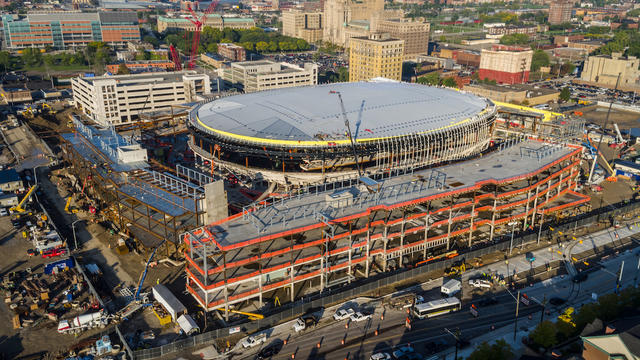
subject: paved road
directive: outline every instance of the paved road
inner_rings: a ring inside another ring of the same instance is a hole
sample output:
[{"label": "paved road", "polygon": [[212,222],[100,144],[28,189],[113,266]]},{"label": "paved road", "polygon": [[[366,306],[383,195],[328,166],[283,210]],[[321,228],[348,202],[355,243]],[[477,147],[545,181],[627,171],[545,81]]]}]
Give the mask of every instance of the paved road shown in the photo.
[{"label": "paved road", "polygon": [[[404,325],[406,314],[400,311],[382,308],[380,301],[365,303],[360,307],[375,311],[372,320],[360,323],[350,323],[348,330],[344,325],[347,321],[335,322],[331,318],[337,307],[326,309],[318,329],[304,333],[298,336],[291,334],[291,323],[283,324],[272,329],[267,344],[277,338],[290,340],[276,359],[288,359],[293,353],[297,359],[354,359],[367,358],[373,351],[388,351],[392,346],[410,342],[420,351],[427,352],[423,345],[433,342],[444,341],[452,342],[450,336],[443,333],[443,327],[460,327],[464,335],[468,337],[486,333],[492,324],[499,328],[512,322],[515,309],[515,300],[507,293],[498,296],[499,304],[480,309],[480,318],[473,318],[469,313],[469,309],[466,305],[460,312],[431,319],[414,321],[410,332]],[[612,291],[616,279],[611,275],[617,271],[607,264],[607,268],[590,276],[587,282],[575,285],[569,276],[558,277],[536,284],[526,290],[529,296],[542,301],[544,297],[560,297],[582,301],[590,300],[592,292]],[[640,232],[639,226],[626,226],[616,230],[605,230],[582,238],[582,243],[575,241],[562,246],[554,245],[534,252],[536,259],[533,264],[538,267],[548,261],[557,260],[563,255],[567,257],[617,240],[615,232],[622,238]],[[531,266],[523,254],[509,259],[509,271],[527,271]],[[477,273],[494,271],[501,274],[507,274],[507,265],[503,262],[484,267],[464,275],[464,281]],[[431,299],[439,297],[438,288],[442,280],[422,286],[427,291],[426,298]],[[526,320],[529,314],[537,313],[542,307],[535,305],[520,308],[520,316]],[[252,358],[259,349],[243,350],[242,355],[244,359]],[[627,271],[625,279],[629,281],[631,271]],[[602,285],[612,281],[611,286],[607,287]],[[625,266],[630,269],[628,261]],[[345,344],[340,344],[344,338]],[[384,313],[384,320],[380,319]],[[378,330],[377,337],[374,330]]]}]

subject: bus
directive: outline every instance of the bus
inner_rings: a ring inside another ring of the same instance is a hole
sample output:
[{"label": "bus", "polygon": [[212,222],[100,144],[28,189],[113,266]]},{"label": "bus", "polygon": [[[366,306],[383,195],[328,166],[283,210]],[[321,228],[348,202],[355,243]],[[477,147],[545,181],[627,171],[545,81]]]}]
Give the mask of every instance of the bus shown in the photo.
[{"label": "bus", "polygon": [[459,299],[454,297],[450,297],[415,305],[413,309],[413,315],[420,319],[428,318],[448,313],[455,311],[459,311],[461,308],[461,303]]}]

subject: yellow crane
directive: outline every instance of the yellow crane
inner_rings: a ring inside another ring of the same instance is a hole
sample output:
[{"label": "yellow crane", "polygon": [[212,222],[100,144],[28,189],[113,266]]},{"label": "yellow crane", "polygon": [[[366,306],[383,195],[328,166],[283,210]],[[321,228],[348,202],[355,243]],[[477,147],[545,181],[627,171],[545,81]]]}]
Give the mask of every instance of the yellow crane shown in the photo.
[{"label": "yellow crane", "polygon": [[10,208],[11,211],[20,213],[24,213],[26,210],[22,207],[24,204],[30,197],[33,193],[37,187],[37,185],[33,185],[29,190],[22,200],[21,199],[20,203],[15,206]]},{"label": "yellow crane", "polygon": [[231,313],[234,313],[243,315],[248,316],[249,319],[253,321],[257,320],[264,319],[264,315],[246,312],[239,311],[233,310],[225,310],[224,308],[220,308],[216,310],[218,310],[222,312],[227,311]]}]

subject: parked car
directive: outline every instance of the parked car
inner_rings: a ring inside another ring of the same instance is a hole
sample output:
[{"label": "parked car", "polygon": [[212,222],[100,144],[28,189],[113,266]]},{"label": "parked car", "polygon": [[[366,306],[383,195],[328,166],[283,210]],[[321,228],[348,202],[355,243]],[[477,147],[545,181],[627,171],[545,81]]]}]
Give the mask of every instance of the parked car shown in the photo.
[{"label": "parked car", "polygon": [[38,254],[38,252],[36,250],[32,249],[28,249],[27,251],[27,255],[31,257],[32,256],[34,256]]},{"label": "parked car", "polygon": [[556,306],[563,305],[566,301],[567,300],[557,297],[551,297],[549,301],[550,304]]},{"label": "parked car", "polygon": [[341,309],[337,310],[335,314],[333,316],[334,320],[338,321],[347,319],[351,317],[355,312],[353,309],[349,308],[347,309]]},{"label": "parked car", "polygon": [[366,315],[360,312],[356,312],[356,313],[351,315],[350,317],[351,321],[358,322],[364,321],[372,318],[371,314],[366,314]]},{"label": "parked car", "polygon": [[277,341],[277,342],[270,344],[266,346],[256,355],[255,359],[257,360],[261,360],[269,358],[278,354],[281,350],[283,346],[283,344],[281,341]]},{"label": "parked car", "polygon": [[387,353],[383,352],[379,352],[379,353],[372,354],[369,359],[370,360],[391,360],[391,356]]},{"label": "parked car", "polygon": [[54,249],[48,249],[44,251],[43,250],[42,257],[45,258],[49,258],[64,255],[66,252],[67,251],[63,248],[56,248]]},{"label": "parked car", "polygon": [[248,348],[253,347],[265,342],[266,340],[266,334],[262,333],[257,335],[247,337],[242,343],[243,348]]}]

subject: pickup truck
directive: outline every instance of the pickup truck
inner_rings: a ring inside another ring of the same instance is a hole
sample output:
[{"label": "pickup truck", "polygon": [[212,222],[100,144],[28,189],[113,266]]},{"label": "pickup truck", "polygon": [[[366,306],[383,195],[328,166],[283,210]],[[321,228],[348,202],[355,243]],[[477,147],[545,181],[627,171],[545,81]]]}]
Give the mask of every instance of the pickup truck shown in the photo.
[{"label": "pickup truck", "polygon": [[306,329],[308,327],[317,324],[318,320],[314,315],[308,314],[302,317],[297,319],[294,324],[293,327],[296,332],[299,332]]},{"label": "pickup truck", "polygon": [[263,334],[259,334],[252,336],[247,337],[242,343],[243,348],[249,348],[254,347],[262,343],[266,342],[266,338],[267,338],[266,334],[262,333]]}]

